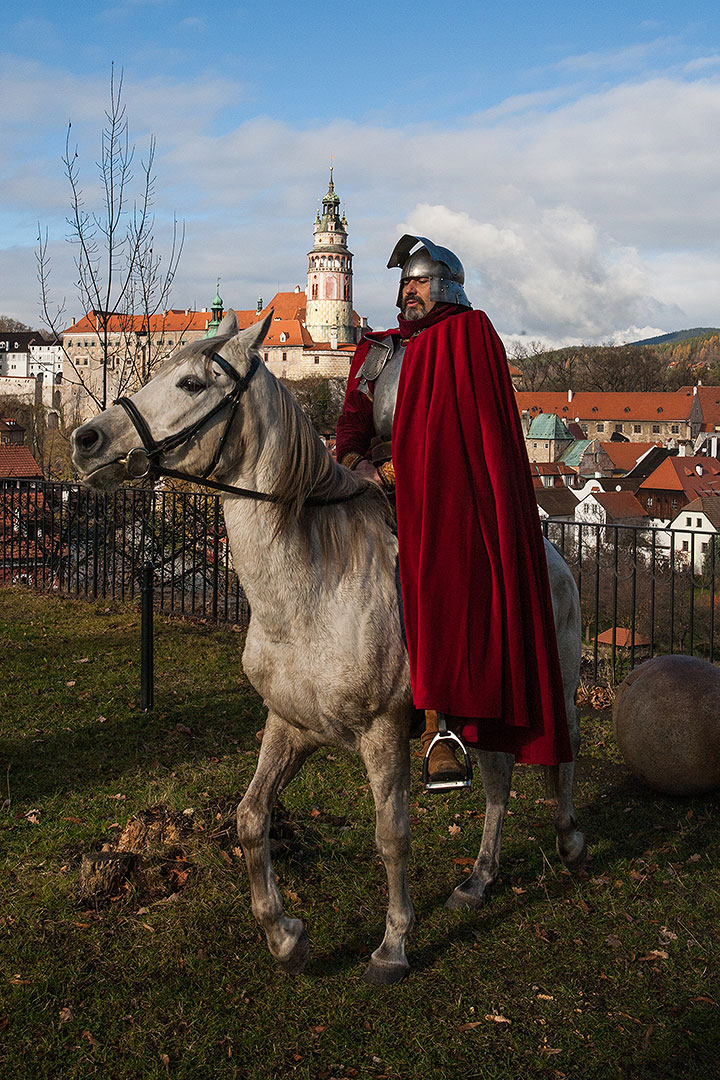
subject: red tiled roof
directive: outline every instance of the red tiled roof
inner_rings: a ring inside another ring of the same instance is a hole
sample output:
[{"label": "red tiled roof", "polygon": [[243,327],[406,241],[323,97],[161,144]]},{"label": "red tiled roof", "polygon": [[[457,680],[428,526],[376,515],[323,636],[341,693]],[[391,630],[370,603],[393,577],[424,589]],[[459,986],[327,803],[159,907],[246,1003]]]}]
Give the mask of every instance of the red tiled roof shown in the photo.
[{"label": "red tiled roof", "polygon": [[[166,333],[181,334],[185,332],[203,332],[212,318],[211,311],[197,311],[172,309],[166,312],[151,316],[149,320],[149,328],[151,333]],[[118,314],[111,315],[108,324],[108,333],[135,332],[144,331],[146,327],[144,317]],[[84,315],[81,319],[64,330],[63,334],[93,334],[97,332],[96,318],[92,312]],[[254,310],[244,311],[236,311],[240,329],[245,329],[257,320],[257,314]]]},{"label": "red tiled roof", "polygon": [[647,477],[639,484],[640,489],[675,491],[682,491],[691,499],[703,494],[711,495],[720,493],[720,461],[714,458],[698,456],[674,456],[667,458]]},{"label": "red tiled roof", "polygon": [[630,648],[634,643],[634,647],[651,645],[649,639],[637,633],[634,634],[634,642],[632,630],[622,627],[615,627],[607,630],[596,636],[597,644],[612,645],[614,635],[616,647],[617,646]]},{"label": "red tiled roof", "polygon": [[575,470],[564,463],[560,462],[530,462],[531,475],[575,475]]},{"label": "red tiled roof", "polygon": [[593,498],[606,509],[606,514],[616,520],[624,518],[647,517],[647,513],[632,491],[604,491],[592,492]]},{"label": "red tiled roof", "polygon": [[[259,313],[255,310],[236,310],[239,328],[245,329],[262,320],[272,311],[273,317],[265,344],[276,347],[286,344],[290,347],[330,348],[329,343],[314,343],[304,325],[306,314],[306,295],[304,291],[278,291],[269,303]],[[174,309],[151,317],[149,321],[150,333],[181,334],[185,332],[204,332],[212,318],[211,311],[200,312]],[[109,333],[145,331],[145,324],[142,317],[119,314],[110,317],[108,328]],[[97,332],[95,314],[91,312],[65,330],[64,334],[93,334]],[[360,322],[359,316],[353,311],[353,325],[358,326]],[[345,350],[355,348],[355,344],[338,346]],[[288,335],[285,342],[279,340],[282,332]]]},{"label": "red tiled roof", "polygon": [[560,417],[583,420],[642,421],[667,421],[688,420],[694,399],[691,387],[677,392],[647,392],[625,393],[601,392],[577,392],[568,400],[568,392],[544,392],[516,391],[516,400],[520,413],[526,412],[532,417],[540,413],[554,413]]},{"label": "red tiled roof", "polygon": [[29,479],[42,478],[42,471],[27,446],[10,444],[0,446],[0,477],[7,478]]},{"label": "red tiled roof", "polygon": [[714,386],[697,386],[695,390],[702,412],[703,419],[702,430],[714,430],[716,426],[720,426],[720,387]]},{"label": "red tiled roof", "polygon": [[601,448],[609,456],[615,467],[626,472],[633,468],[639,459],[651,448],[663,444],[647,442],[601,442]]}]

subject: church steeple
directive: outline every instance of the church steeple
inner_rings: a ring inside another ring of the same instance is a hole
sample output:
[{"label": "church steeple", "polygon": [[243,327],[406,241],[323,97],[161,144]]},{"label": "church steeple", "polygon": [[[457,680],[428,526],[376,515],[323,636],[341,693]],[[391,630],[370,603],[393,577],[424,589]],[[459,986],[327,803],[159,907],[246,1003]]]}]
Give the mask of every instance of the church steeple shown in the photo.
[{"label": "church steeple", "polygon": [[207,338],[215,336],[223,317],[223,301],[219,294],[219,288],[220,280],[218,278],[216,296],[211,307],[212,317],[208,324],[207,330],[205,336]]},{"label": "church steeple", "polygon": [[340,215],[340,199],[335,190],[332,165],[327,192],[322,199],[322,207],[318,211],[314,225],[314,246],[309,254],[306,312],[306,328],[315,342],[328,342],[334,340],[336,331],[338,343],[351,343],[355,341],[352,312],[352,255],[347,246],[347,220],[344,213]]}]

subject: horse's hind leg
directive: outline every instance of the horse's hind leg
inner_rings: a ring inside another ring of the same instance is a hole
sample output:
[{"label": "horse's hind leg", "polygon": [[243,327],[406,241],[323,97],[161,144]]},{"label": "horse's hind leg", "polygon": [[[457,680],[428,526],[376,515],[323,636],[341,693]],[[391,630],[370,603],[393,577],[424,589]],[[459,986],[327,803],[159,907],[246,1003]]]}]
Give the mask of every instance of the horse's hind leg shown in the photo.
[{"label": "horse's hind leg", "polygon": [[486,811],[480,850],[471,875],[456,888],[446,902],[446,907],[453,909],[482,906],[489,888],[498,876],[502,831],[509,793],[514,761],[513,755],[497,752],[481,751],[479,755],[482,780],[486,798]]},{"label": "horse's hind leg", "polygon": [[388,904],[385,933],[382,943],[373,953],[363,978],[369,983],[389,985],[397,982],[407,974],[409,966],[405,953],[405,938],[414,926],[415,919],[407,882],[407,866],[410,850],[409,804],[409,783],[410,779],[409,746],[406,738],[393,745],[384,740],[379,744],[368,737],[360,748],[367,769],[376,807],[376,845],[386,869],[388,888]]},{"label": "horse's hind leg", "polygon": [[566,710],[574,760],[548,769],[555,785],[557,800],[557,808],[554,821],[556,832],[556,848],[563,865],[573,873],[581,870],[587,859],[587,848],[584,834],[577,826],[573,798],[574,771],[580,743],[578,711],[574,701],[575,691],[573,687],[571,695],[566,693]]},{"label": "horse's hind leg", "polygon": [[303,970],[309,953],[309,943],[302,921],[285,916],[281,895],[275,879],[270,856],[269,836],[272,810],[280,791],[296,774],[308,756],[317,748],[317,743],[272,713],[268,717],[256,772],[237,810],[237,827],[248,870],[253,914],[265,932],[270,952],[286,971],[295,975]]}]

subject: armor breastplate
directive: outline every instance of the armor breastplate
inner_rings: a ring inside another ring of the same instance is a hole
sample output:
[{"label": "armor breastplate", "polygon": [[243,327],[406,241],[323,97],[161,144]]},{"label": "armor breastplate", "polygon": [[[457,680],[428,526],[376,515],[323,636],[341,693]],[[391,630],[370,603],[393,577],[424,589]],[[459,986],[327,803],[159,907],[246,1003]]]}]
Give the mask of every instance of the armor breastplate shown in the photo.
[{"label": "armor breastplate", "polygon": [[373,416],[374,424],[377,435],[386,440],[390,440],[392,436],[392,430],[398,387],[406,345],[398,343],[397,347],[376,378],[373,396]]}]

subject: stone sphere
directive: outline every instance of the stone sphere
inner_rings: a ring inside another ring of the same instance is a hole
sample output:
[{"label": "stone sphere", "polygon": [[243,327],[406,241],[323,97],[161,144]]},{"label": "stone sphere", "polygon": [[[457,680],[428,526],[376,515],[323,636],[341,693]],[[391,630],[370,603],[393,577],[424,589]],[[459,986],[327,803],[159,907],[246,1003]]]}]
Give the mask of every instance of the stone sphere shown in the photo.
[{"label": "stone sphere", "polygon": [[617,689],[613,710],[613,721],[615,738],[628,767],[635,776],[653,789],[665,794],[687,796],[705,793],[720,787],[720,669],[701,659],[684,655],[670,655],[652,658],[634,669]]}]

